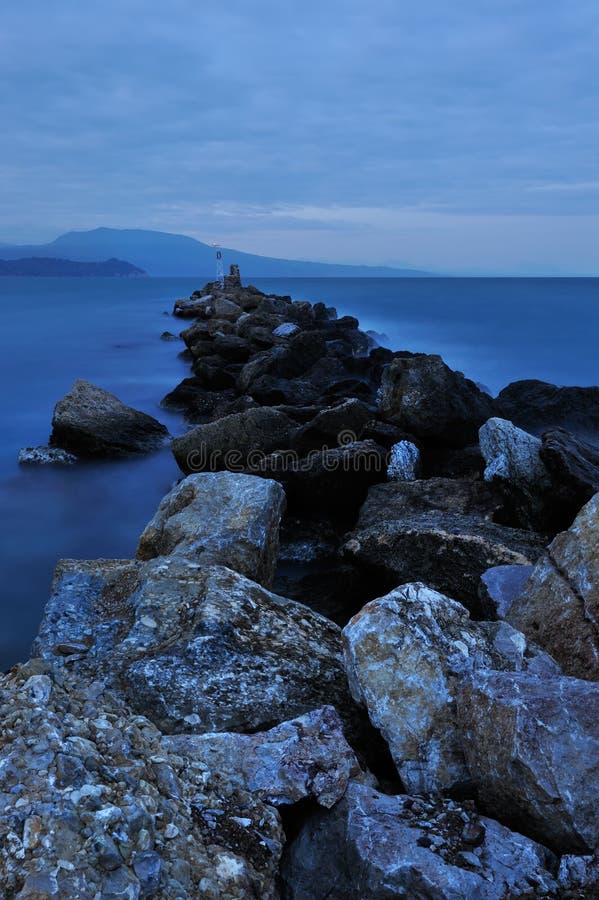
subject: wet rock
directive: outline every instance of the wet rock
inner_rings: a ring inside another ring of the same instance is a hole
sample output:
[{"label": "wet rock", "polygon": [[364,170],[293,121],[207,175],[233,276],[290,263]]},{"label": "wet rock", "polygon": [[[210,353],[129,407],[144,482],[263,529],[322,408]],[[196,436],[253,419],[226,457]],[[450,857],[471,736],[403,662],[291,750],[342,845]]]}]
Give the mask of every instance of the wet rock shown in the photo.
[{"label": "wet rock", "polygon": [[514,601],[522,592],[525,585],[533,570],[533,566],[519,565],[503,565],[492,567],[482,574],[479,592],[485,616],[491,619],[505,619],[510,608]]},{"label": "wet rock", "polygon": [[384,590],[400,583],[416,579],[454,597],[479,617],[482,613],[478,591],[480,576],[491,566],[506,564],[529,564],[536,561],[544,549],[540,537],[532,532],[503,526],[489,520],[501,506],[492,487],[481,483],[443,479],[431,479],[425,481],[395,482],[371,487],[355,528],[342,548],[344,556],[368,568]]},{"label": "wet rock", "polygon": [[22,448],[18,454],[18,463],[21,465],[72,465],[77,462],[77,456],[59,448],[53,447],[40,446]]},{"label": "wet rock", "polygon": [[419,449],[412,443],[408,441],[403,440],[391,446],[391,451],[387,473],[389,480],[406,481],[410,481],[418,479],[420,472],[421,466]]},{"label": "wet rock", "polygon": [[412,356],[396,356],[383,373],[380,391],[380,409],[382,417],[405,429],[419,438],[439,441],[450,446],[462,447],[476,441],[479,427],[493,415],[493,401],[461,373],[452,371],[439,356],[419,354]]},{"label": "wet rock", "polygon": [[590,500],[595,493],[599,492],[599,449],[562,429],[554,429],[543,434],[540,456],[552,479],[552,491],[554,502],[559,501],[566,509],[566,513],[574,517],[581,507]]},{"label": "wet rock", "polygon": [[[318,812],[311,816],[285,852],[282,871],[288,898],[295,900],[389,900],[393,898],[435,898],[441,900],[476,897],[494,900],[520,896],[556,896],[556,883],[551,873],[556,861],[546,848],[451,801],[431,802],[403,795],[387,796],[370,787],[352,782],[342,800],[329,812]],[[463,836],[465,821],[480,832],[480,842],[475,848]]]},{"label": "wet rock", "polygon": [[[144,716],[137,716],[118,698],[106,693],[99,699],[89,684],[77,681],[66,671],[45,670],[53,690],[44,704],[35,704],[28,689],[31,674],[44,667],[42,660],[34,660],[0,679],[0,715],[4,726],[0,757],[0,894],[4,897],[67,900],[98,897],[169,898],[200,896],[213,899],[252,896],[277,897],[276,877],[283,839],[278,813],[207,766],[168,753],[161,743],[161,734]],[[152,773],[156,759],[171,768],[181,794],[177,798],[164,789]],[[65,779],[65,754],[78,779]]]},{"label": "wet rock", "polygon": [[557,535],[535,567],[520,596],[515,599],[507,613],[509,621],[528,635],[556,658],[567,674],[592,680],[599,680],[599,492],[581,511],[569,530]]},{"label": "wet rock", "polygon": [[[335,705],[347,722],[353,708],[341,662],[341,632],[336,625],[302,605],[277,596],[228,568],[203,566],[177,558],[160,558],[144,563],[63,561],[58,568],[52,596],[48,604],[35,647],[38,654],[68,667],[84,680],[108,680],[138,711],[146,715],[166,733],[221,731],[255,732],[327,704]],[[88,653],[66,659],[55,650],[58,643],[88,635],[91,641]]]},{"label": "wet rock", "polygon": [[481,452],[487,463],[484,476],[489,482],[495,478],[505,480],[523,489],[544,490],[550,486],[550,478],[540,456],[541,443],[540,439],[518,428],[505,419],[491,418],[480,428],[479,435]]},{"label": "wet rock", "polygon": [[518,670],[531,668],[550,674],[560,673],[558,667],[544,654],[528,645],[524,636],[505,623],[472,622],[463,606],[421,584],[403,586],[368,604],[350,621],[343,631],[345,665],[352,697],[367,708],[371,721],[387,741],[400,777],[408,792],[430,793],[463,788],[469,780],[462,747],[462,736],[455,717],[455,696],[458,684],[466,675],[484,668]]},{"label": "wet rock", "polygon": [[288,448],[294,425],[283,413],[267,408],[253,408],[243,412],[229,415],[219,420],[198,426],[184,435],[173,440],[173,453],[178,464],[184,473],[224,470],[243,471],[252,457],[258,461],[264,455],[276,449]]},{"label": "wet rock", "polygon": [[479,671],[472,680],[463,682],[457,698],[458,719],[464,732],[464,752],[481,801],[500,818],[511,823],[560,852],[583,852],[596,847],[599,840],[599,807],[596,801],[599,789],[599,685],[572,678],[560,677],[547,678],[528,673],[488,672]]},{"label": "wet rock", "polygon": [[168,342],[177,341],[181,339],[178,336],[167,330],[161,334],[161,340]]},{"label": "wet rock", "polygon": [[150,416],[126,406],[112,394],[83,380],[78,380],[67,395],[55,405],[50,444],[80,456],[93,457],[114,457],[151,451],[163,445],[168,435],[166,427]]},{"label": "wet rock", "polygon": [[278,554],[279,526],[285,502],[284,493],[279,483],[246,475],[227,472],[190,475],[178,484],[161,502],[155,515],[141,535],[137,550],[137,559],[146,560],[159,556],[178,556],[205,565],[224,565],[266,586],[271,585]]},{"label": "wet rock", "polygon": [[344,738],[341,719],[333,707],[325,706],[296,719],[285,722],[268,731],[252,735],[221,733],[198,735],[179,735],[164,737],[162,743],[168,753],[174,753],[202,763],[211,771],[219,772],[226,781],[250,792],[261,799],[276,806],[292,804],[311,796],[322,806],[330,808],[343,796],[350,778],[360,777],[361,771],[356,756]]},{"label": "wet rock", "polygon": [[599,387],[560,387],[537,380],[525,380],[512,383],[501,391],[495,401],[498,414],[530,432],[539,435],[548,429],[563,428],[586,440],[596,444],[599,439]]}]

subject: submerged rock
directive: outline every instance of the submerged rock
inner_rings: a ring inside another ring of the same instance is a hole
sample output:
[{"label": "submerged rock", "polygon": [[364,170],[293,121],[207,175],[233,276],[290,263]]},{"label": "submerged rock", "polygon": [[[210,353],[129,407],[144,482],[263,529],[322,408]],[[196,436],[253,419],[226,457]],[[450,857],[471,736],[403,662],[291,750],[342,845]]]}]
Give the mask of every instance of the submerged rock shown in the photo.
[{"label": "submerged rock", "polygon": [[158,556],[178,556],[201,564],[224,565],[268,587],[272,582],[278,553],[279,527],[285,503],[284,491],[277,482],[241,474],[220,472],[190,475],[178,484],[161,502],[155,515],[140,537],[137,552],[137,559],[148,560]]},{"label": "submerged rock", "polygon": [[557,886],[552,873],[556,860],[546,848],[488,818],[476,814],[473,809],[448,800],[435,802],[403,795],[387,796],[370,787],[352,782],[342,800],[330,812],[317,812],[309,818],[284,854],[282,870],[288,898],[292,900],[388,900],[392,898],[432,898],[436,900],[461,900],[466,897],[487,900],[504,900],[509,897],[557,897]]},{"label": "submerged rock", "polygon": [[506,614],[509,621],[528,635],[555,657],[568,675],[599,681],[599,492],[581,511],[569,530],[557,535],[535,567],[521,594],[514,601]]},{"label": "submerged rock", "polygon": [[77,462],[77,456],[59,448],[42,446],[36,447],[27,447],[20,450],[18,454],[18,463],[21,465],[72,465]]},{"label": "submerged rock", "polygon": [[115,457],[155,450],[164,444],[168,435],[166,427],[152,417],[125,405],[112,394],[83,380],[77,380],[67,395],[56,404],[52,422],[51,445],[85,457]]},{"label": "submerged rock", "polygon": [[421,584],[407,584],[366,605],[343,630],[345,665],[352,696],[366,707],[373,725],[379,729],[388,744],[398,772],[408,792],[433,793],[464,787],[469,779],[462,746],[462,735],[455,716],[455,697],[458,684],[466,675],[484,668],[518,670],[531,668],[546,674],[557,674],[560,670],[547,656],[528,644],[523,635],[505,623],[472,622],[463,606]]},{"label": "submerged rock", "polygon": [[560,852],[587,851],[596,847],[599,841],[599,685],[568,677],[543,678],[531,673],[479,672],[474,679],[463,682],[458,697],[458,717],[464,733],[464,749],[471,774],[476,784],[480,800],[499,818],[503,818]]}]

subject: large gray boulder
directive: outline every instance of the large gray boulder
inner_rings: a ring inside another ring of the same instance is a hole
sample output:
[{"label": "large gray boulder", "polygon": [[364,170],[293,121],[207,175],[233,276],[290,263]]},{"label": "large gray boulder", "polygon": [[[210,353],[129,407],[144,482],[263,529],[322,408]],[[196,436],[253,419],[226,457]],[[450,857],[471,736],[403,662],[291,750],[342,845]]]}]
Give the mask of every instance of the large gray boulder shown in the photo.
[{"label": "large gray boulder", "polygon": [[279,527],[285,503],[284,491],[277,482],[241,474],[220,472],[190,475],[178,484],[161,502],[155,515],[141,535],[137,550],[137,559],[147,560],[160,556],[177,556],[203,564],[224,565],[268,587],[272,584],[277,559],[279,539]]},{"label": "large gray boulder", "polygon": [[540,439],[518,428],[509,421],[498,418],[490,418],[479,430],[480,449],[486,463],[484,476],[486,480],[498,479],[507,481],[516,486],[525,490],[546,490],[550,485],[550,477],[540,457],[541,443]]},{"label": "large gray boulder", "polygon": [[50,444],[82,457],[115,457],[155,450],[164,444],[168,435],[167,428],[151,416],[127,406],[112,394],[84,380],[78,380],[64,398],[56,404],[53,416]]},{"label": "large gray boulder", "polygon": [[506,614],[509,621],[532,638],[554,656],[568,675],[594,680],[599,678],[599,492],[581,511],[569,530],[557,535],[537,564],[519,597],[514,600]]},{"label": "large gray boulder", "polygon": [[230,783],[249,791],[264,801],[276,806],[292,804],[313,797],[322,807],[331,808],[343,795],[350,779],[361,776],[360,766],[353,751],[345,740],[339,715],[333,707],[326,706],[277,726],[265,732],[249,735],[234,733],[185,734],[164,736],[162,746],[170,754],[175,753],[218,773]]},{"label": "large gray boulder", "polygon": [[342,666],[341,632],[338,626],[304,606],[275,595],[241,575],[223,567],[205,567],[180,557],[159,557],[148,562],[116,561],[62,561],[57,568],[53,590],[34,648],[36,654],[67,666],[84,680],[108,683],[165,733],[226,731],[255,732],[327,704],[334,705],[344,717],[351,718],[353,706]]},{"label": "large gray boulder", "polygon": [[449,479],[432,479],[425,481],[387,483],[371,487],[354,530],[341,548],[345,557],[362,566],[367,567],[385,588],[411,581],[421,581],[436,589],[453,597],[479,616],[482,611],[478,592],[480,576],[491,566],[529,564],[536,561],[544,549],[541,539],[536,533],[504,526],[490,520],[497,506],[491,486],[474,482],[462,482]]},{"label": "large gray boulder", "polygon": [[530,673],[478,671],[473,679],[463,681],[457,698],[458,719],[464,734],[464,752],[481,801],[499,818],[504,818],[561,853],[587,851],[596,847],[599,841],[599,685],[568,677],[543,677]]},{"label": "large gray boulder", "polygon": [[39,660],[33,660],[0,678],[0,717],[4,726],[0,754],[0,896],[22,900],[74,900],[78,898],[117,898],[171,900],[200,896],[209,900],[238,900],[242,897],[278,898],[277,872],[284,836],[277,812],[206,764],[194,765],[167,751],[157,728],[143,715],[136,715],[117,697],[99,693],[95,684],[72,677],[66,669],[56,669]]},{"label": "large gray boulder", "polygon": [[398,772],[408,792],[433,793],[464,787],[470,781],[462,746],[462,736],[455,717],[455,697],[459,683],[467,676],[482,669],[534,670],[549,674],[559,673],[559,669],[547,656],[528,644],[524,636],[504,622],[472,622],[463,606],[421,584],[407,584],[366,605],[343,630],[345,665],[352,697],[367,708],[371,721],[387,741]]},{"label": "large gray boulder", "polygon": [[317,812],[310,817],[285,851],[282,868],[287,897],[291,900],[384,900],[395,898],[426,900],[505,900],[512,897],[557,897],[554,875],[555,859],[546,848],[488,818],[479,816],[470,808],[449,800],[435,802],[403,795],[390,796],[379,793],[371,787],[352,782],[342,800],[330,812]]},{"label": "large gray boulder", "polygon": [[439,441],[450,446],[463,447],[476,441],[479,427],[493,415],[493,400],[461,373],[452,370],[445,364],[440,356],[418,354],[395,357],[383,373],[379,395],[380,412],[382,416],[419,438]]},{"label": "large gray boulder", "polygon": [[182,436],[174,439],[172,445],[175,458],[182,471],[187,474],[204,471],[217,471],[227,469],[241,473],[253,460],[257,465],[263,456],[274,450],[288,448],[294,425],[283,412],[267,408],[253,408],[246,411],[229,415],[210,423],[197,426]]}]

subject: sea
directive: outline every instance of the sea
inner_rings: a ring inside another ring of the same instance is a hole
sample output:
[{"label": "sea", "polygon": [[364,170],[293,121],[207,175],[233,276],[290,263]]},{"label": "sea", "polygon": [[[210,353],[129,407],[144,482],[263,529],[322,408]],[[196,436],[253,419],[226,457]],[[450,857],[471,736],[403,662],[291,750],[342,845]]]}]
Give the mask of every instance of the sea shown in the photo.
[{"label": "sea", "polygon": [[[143,458],[66,467],[18,467],[19,448],[47,443],[54,404],[82,377],[116,394],[121,400],[162,420],[174,435],[186,429],[181,416],[160,407],[161,398],[189,373],[188,366],[179,356],[184,344],[160,340],[163,331],[179,332],[186,324],[170,316],[175,299],[188,295],[210,278],[0,278],[0,671],[28,657],[50,590],[53,569],[58,558],[127,558],[133,555],[139,534],[179,474],[168,448]],[[405,279],[255,279],[261,290],[334,306],[342,313],[358,317],[362,328],[377,332],[390,348],[441,354],[447,363],[495,393],[513,380],[535,378],[562,385],[599,385],[599,279],[429,278]]]}]

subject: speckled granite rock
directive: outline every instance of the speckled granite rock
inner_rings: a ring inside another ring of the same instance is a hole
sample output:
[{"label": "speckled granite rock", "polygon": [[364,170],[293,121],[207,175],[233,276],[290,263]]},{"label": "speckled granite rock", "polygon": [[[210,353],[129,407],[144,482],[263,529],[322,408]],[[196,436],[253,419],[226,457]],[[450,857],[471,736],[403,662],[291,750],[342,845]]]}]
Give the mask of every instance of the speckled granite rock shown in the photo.
[{"label": "speckled granite rock", "polygon": [[292,900],[381,900],[417,898],[436,900],[505,900],[518,897],[557,897],[557,886],[552,873],[555,860],[547,849],[519,834],[450,800],[434,802],[402,795],[386,796],[367,786],[351,783],[344,797],[330,812],[315,813],[304,825],[296,838],[285,851],[282,870],[288,897]]},{"label": "speckled granite rock", "polygon": [[583,508],[569,530],[559,534],[550,545],[535,567],[521,594],[511,605],[507,617],[512,624],[527,634],[556,658],[567,675],[599,681],[599,492]]},{"label": "speckled granite rock", "polygon": [[3,727],[0,754],[0,895],[17,900],[100,900],[104,898],[179,900],[200,896],[212,900],[248,897],[277,898],[276,873],[284,835],[276,812],[253,796],[224,781],[208,765],[167,753],[160,741],[160,733],[146,718],[134,715],[119,699],[98,691],[95,684],[75,681],[65,670],[56,671],[40,660],[33,660],[0,679],[0,715]]},{"label": "speckled granite rock", "polygon": [[433,793],[464,786],[469,779],[462,746],[462,734],[455,717],[455,694],[461,680],[470,673],[486,668],[518,670],[531,668],[544,674],[556,674],[560,670],[545,654],[528,645],[523,635],[505,623],[472,622],[463,606],[421,584],[410,584],[398,588],[386,596],[368,603],[343,630],[345,665],[352,694],[356,701],[366,706],[371,720],[387,741],[399,774],[407,790],[416,793]]},{"label": "speckled granite rock", "polygon": [[329,809],[343,796],[350,778],[356,778],[361,772],[357,758],[345,739],[339,715],[333,707],[326,706],[295,719],[285,722],[268,731],[250,735],[231,733],[190,734],[167,736],[162,739],[162,745],[168,753],[174,753],[205,764],[212,771],[219,772],[226,781],[247,790],[264,801],[275,805],[292,804],[309,797],[316,799],[319,804]]},{"label": "speckled granite rock", "polygon": [[203,564],[222,564],[266,586],[271,586],[277,558],[279,538],[279,526],[285,503],[284,489],[276,482],[246,475],[221,472],[191,475],[178,484],[161,502],[155,515],[141,535],[137,550],[137,559],[146,560],[159,556],[178,556]]},{"label": "speckled granite rock", "polygon": [[486,481],[496,478],[508,481],[519,487],[526,489],[543,490],[550,486],[550,477],[540,457],[541,443],[540,439],[517,427],[510,421],[499,418],[490,418],[479,430],[480,449],[487,464],[484,475]]},{"label": "speckled granite rock", "polygon": [[421,466],[420,451],[411,441],[403,440],[391,446],[387,475],[389,479],[400,481],[410,481],[415,480],[419,477]]},{"label": "speckled granite rock", "polygon": [[77,462],[77,456],[59,448],[42,446],[36,447],[26,447],[21,449],[18,454],[18,463],[21,465],[72,465]]},{"label": "speckled granite rock", "polygon": [[478,671],[475,678],[463,681],[457,698],[458,718],[464,733],[464,749],[468,765],[482,802],[499,818],[505,818],[527,833],[561,853],[586,851],[596,848],[599,842],[599,685],[568,677],[540,678],[537,674]]}]

